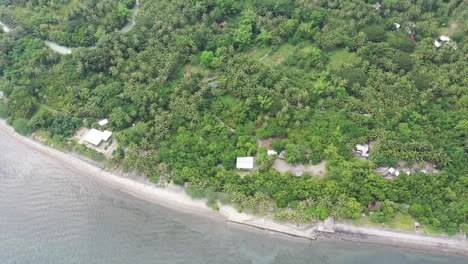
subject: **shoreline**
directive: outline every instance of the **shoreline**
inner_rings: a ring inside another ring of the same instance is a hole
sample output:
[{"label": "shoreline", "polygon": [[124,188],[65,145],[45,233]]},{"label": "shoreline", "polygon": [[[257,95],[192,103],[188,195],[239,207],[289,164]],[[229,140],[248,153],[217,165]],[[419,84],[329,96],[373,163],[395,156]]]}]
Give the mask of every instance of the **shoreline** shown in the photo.
[{"label": "shoreline", "polygon": [[287,223],[278,223],[269,218],[259,217],[238,212],[234,207],[225,205],[221,206],[219,211],[214,211],[205,204],[206,199],[194,200],[186,194],[182,187],[169,184],[166,188],[158,187],[148,182],[134,180],[103,169],[72,155],[52,148],[32,139],[16,133],[12,127],[7,124],[5,120],[0,119],[0,130],[6,133],[14,140],[49,157],[60,161],[67,168],[80,171],[113,188],[124,192],[140,199],[186,213],[194,214],[224,220],[226,224],[231,223],[257,229],[263,230],[267,233],[272,233],[311,240],[339,240],[369,244],[405,248],[424,251],[434,254],[452,254],[468,257],[468,239],[460,240],[453,238],[422,235],[404,232],[357,226],[337,222],[332,233],[318,231],[318,224],[310,224],[298,225]]}]

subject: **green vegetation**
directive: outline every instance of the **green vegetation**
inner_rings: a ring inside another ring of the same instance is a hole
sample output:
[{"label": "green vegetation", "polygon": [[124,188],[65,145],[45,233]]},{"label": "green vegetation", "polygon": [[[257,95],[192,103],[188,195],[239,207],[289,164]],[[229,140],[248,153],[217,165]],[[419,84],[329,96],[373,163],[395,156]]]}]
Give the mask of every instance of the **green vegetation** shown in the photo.
[{"label": "green vegetation", "polygon": [[62,45],[73,46],[91,46],[107,34],[123,27],[132,15],[131,10],[135,4],[135,0],[106,0],[102,1],[94,0],[42,0],[24,1],[4,0],[0,2],[0,6],[5,5],[0,10],[0,15],[2,22],[21,28],[22,34],[27,34],[40,38],[56,42]]},{"label": "green vegetation", "polygon": [[[0,35],[0,88],[8,98],[0,102],[0,115],[9,118],[19,132],[29,133],[29,129],[45,131],[51,139],[94,159],[103,160],[102,156],[68,139],[79,126],[95,126],[96,119],[107,118],[119,144],[110,161],[124,169],[136,169],[154,181],[169,181],[185,186],[190,196],[197,198],[206,197],[212,209],[231,201],[239,210],[262,215],[269,214],[278,220],[305,223],[328,217],[359,219],[362,212],[373,211],[367,222],[410,230],[410,221],[416,220],[432,233],[442,231],[452,234],[468,228],[468,102],[466,24],[463,15],[466,5],[462,0],[382,1],[380,11],[371,6],[375,1],[353,0],[326,1],[258,0],[249,1],[215,0],[142,1],[135,29],[126,33],[117,31],[128,18],[133,2],[119,0],[11,1],[0,1],[0,20],[16,27],[11,33]],[[257,140],[269,140],[276,151],[286,150],[285,159],[294,164],[315,164],[327,158],[327,173],[322,180],[310,175],[299,177],[271,169],[272,161],[258,145]],[[411,163],[429,162],[437,164],[438,173],[403,174],[389,181],[374,170],[379,166],[395,166],[401,159]],[[41,39],[45,38],[72,45],[96,45],[96,49],[78,49],[70,56],[61,56],[46,48]],[[236,156],[256,155],[258,170],[240,173],[235,170]],[[369,160],[355,158],[352,152],[355,144],[373,142]],[[453,39],[436,49],[434,39],[445,33]],[[378,201],[379,205],[371,210],[367,206]]]}]

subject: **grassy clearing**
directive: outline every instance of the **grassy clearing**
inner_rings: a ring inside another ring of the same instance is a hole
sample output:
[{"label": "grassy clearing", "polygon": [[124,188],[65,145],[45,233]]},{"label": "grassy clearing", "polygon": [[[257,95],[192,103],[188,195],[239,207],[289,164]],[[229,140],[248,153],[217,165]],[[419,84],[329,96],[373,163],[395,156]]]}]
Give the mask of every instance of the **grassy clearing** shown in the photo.
[{"label": "grassy clearing", "polygon": [[247,53],[248,57],[249,57],[255,60],[259,60],[263,57],[272,50],[271,49],[270,47],[252,47]]},{"label": "grassy clearing", "polygon": [[267,56],[263,58],[262,62],[268,65],[280,65],[287,57],[293,53],[295,48],[293,45],[287,43],[282,45],[275,51],[273,49]]},{"label": "grassy clearing", "polygon": [[294,52],[295,46],[287,43],[277,47],[254,47],[246,53],[249,57],[255,60],[260,60],[264,63],[268,65],[280,65],[288,56]]},{"label": "grassy clearing", "polygon": [[[353,220],[353,224],[361,226],[376,228],[387,228],[395,230],[404,231],[410,232],[415,231],[414,223],[418,221],[409,215],[405,214],[397,214],[391,222],[385,223],[375,223],[371,221],[369,216],[361,216],[358,220]],[[439,228],[428,225],[424,225],[420,228],[423,234],[432,235],[440,235],[447,234]]]},{"label": "grassy clearing", "polygon": [[434,235],[438,235],[447,234],[444,231],[439,228],[438,228],[431,226],[424,226],[423,225],[422,230],[424,234]]},{"label": "grassy clearing", "polygon": [[329,60],[329,68],[332,69],[340,69],[344,67],[342,66],[354,65],[359,60],[358,56],[354,53],[351,53],[344,50],[337,50],[328,53]]},{"label": "grassy clearing", "polygon": [[408,231],[414,231],[415,229],[414,224],[415,220],[409,215],[402,214],[398,214],[389,224],[388,222],[388,227],[399,230]]},{"label": "grassy clearing", "polygon": [[187,64],[184,68],[185,74],[188,75],[194,75],[199,74],[204,77],[208,76],[213,73],[212,72],[212,71],[200,65],[192,64]]},{"label": "grassy clearing", "polygon": [[414,231],[414,222],[416,222],[410,215],[402,214],[397,214],[392,221],[385,223],[376,223],[372,222],[369,216],[362,216],[358,219],[353,221],[354,224],[362,226],[378,228],[387,228],[404,231]]}]

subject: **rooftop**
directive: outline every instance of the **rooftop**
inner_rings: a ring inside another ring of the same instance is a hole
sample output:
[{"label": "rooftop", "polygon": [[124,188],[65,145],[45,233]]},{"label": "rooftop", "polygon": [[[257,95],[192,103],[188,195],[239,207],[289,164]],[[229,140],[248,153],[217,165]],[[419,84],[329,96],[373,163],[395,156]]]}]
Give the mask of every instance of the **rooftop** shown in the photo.
[{"label": "rooftop", "polygon": [[103,119],[99,121],[98,120],[98,124],[101,126],[104,126],[108,124],[109,123],[108,119]]},{"label": "rooftop", "polygon": [[442,35],[438,38],[442,41],[447,42],[451,41],[450,40],[450,38],[448,36]]},{"label": "rooftop", "polygon": [[253,169],[254,167],[254,158],[252,157],[237,157],[236,166],[237,169]]},{"label": "rooftop", "polygon": [[356,148],[356,152],[362,156],[363,157],[367,157],[365,158],[369,157],[369,145],[367,144],[357,144],[355,148]]},{"label": "rooftop", "polygon": [[84,141],[96,146],[97,146],[103,141],[107,141],[110,137],[112,134],[112,132],[106,130],[105,132],[96,129],[93,129],[89,130],[83,139]]}]

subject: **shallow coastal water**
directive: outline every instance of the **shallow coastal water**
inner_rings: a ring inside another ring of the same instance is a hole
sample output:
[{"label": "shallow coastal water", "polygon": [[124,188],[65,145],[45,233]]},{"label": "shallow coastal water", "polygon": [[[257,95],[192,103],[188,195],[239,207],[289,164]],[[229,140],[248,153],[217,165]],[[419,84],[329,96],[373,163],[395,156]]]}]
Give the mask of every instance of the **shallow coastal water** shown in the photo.
[{"label": "shallow coastal water", "polygon": [[310,242],[271,235],[266,235],[262,232],[234,226],[226,226],[222,220],[187,214],[143,201],[106,186],[84,173],[75,171],[66,165],[25,145],[0,128],[0,264],[33,263],[39,264],[94,263],[265,263],[363,263],[468,263],[466,258],[454,256],[436,256],[389,247],[355,244],[337,241],[322,241]]}]

